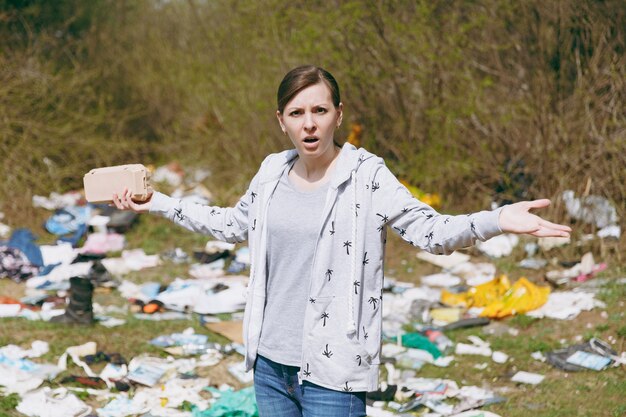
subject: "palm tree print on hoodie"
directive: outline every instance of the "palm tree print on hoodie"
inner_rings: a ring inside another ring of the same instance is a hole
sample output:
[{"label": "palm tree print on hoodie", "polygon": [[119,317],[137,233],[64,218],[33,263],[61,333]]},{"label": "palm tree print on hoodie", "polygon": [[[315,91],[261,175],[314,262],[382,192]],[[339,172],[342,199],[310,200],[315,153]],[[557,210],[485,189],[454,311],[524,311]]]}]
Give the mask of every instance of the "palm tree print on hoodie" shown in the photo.
[{"label": "palm tree print on hoodie", "polygon": [[329,318],[329,314],[326,312],[324,312],[321,316],[322,321],[323,319],[323,326],[324,328],[326,324],[326,320]]},{"label": "palm tree print on hoodie", "polygon": [[348,256],[350,253],[349,254],[349,249],[352,245],[352,242],[350,241],[346,241],[342,244],[344,245],[342,246],[346,248],[346,252]]},{"label": "palm tree print on hoodie", "polygon": [[326,274],[325,272],[325,277],[330,281],[333,274],[333,270],[331,269],[327,269]]},{"label": "palm tree print on hoodie", "polygon": [[328,345],[328,344],[325,345],[325,349],[322,353],[322,355],[328,357],[326,358],[330,358],[333,354],[332,351],[329,350]]}]

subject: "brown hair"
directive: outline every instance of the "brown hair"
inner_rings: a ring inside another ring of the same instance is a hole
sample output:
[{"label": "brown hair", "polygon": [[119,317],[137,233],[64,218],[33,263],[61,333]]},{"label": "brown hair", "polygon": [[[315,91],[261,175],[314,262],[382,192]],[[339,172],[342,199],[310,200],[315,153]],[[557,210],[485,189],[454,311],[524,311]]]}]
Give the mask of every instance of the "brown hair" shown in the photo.
[{"label": "brown hair", "polygon": [[287,73],[281,82],[278,89],[277,96],[278,111],[282,114],[286,105],[302,90],[312,85],[322,82],[326,84],[330,90],[333,103],[336,108],[341,103],[339,87],[334,77],[327,71],[319,67],[311,65],[305,65],[293,69]]}]

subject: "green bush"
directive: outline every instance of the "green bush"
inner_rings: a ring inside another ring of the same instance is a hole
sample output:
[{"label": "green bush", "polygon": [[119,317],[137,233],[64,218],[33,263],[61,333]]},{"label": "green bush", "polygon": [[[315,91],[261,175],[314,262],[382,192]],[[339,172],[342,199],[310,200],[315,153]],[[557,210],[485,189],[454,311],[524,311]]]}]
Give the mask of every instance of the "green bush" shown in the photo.
[{"label": "green bush", "polygon": [[[30,196],[80,187],[82,175],[92,167],[129,162],[160,163],[176,158],[186,164],[205,165],[213,170],[212,187],[227,202],[240,195],[265,154],[291,146],[278,130],[275,119],[275,90],[285,71],[299,64],[312,63],[328,68],[339,80],[347,114],[339,137],[347,137],[351,124],[363,125],[362,144],[385,159],[396,174],[423,189],[443,193],[445,209],[472,210],[486,207],[491,200],[507,201],[544,196],[556,198],[565,189],[604,195],[616,204],[622,219],[626,214],[626,118],[624,104],[626,4],[620,0],[559,2],[482,0],[471,2],[428,1],[390,2],[341,1],[330,7],[327,3],[263,1],[162,2],[158,1],[116,2],[38,1],[4,2],[0,6],[5,25],[0,28],[0,152],[3,156],[0,202],[12,223],[32,221]],[[558,203],[550,217],[557,218],[564,212]]]}]

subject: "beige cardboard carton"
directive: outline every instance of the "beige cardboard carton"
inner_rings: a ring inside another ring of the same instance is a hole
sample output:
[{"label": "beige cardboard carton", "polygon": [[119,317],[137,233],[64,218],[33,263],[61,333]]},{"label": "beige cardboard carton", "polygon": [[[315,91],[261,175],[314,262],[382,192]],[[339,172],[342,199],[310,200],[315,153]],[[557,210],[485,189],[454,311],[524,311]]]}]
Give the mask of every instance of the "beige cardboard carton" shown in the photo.
[{"label": "beige cardboard carton", "polygon": [[149,182],[149,171],[143,164],[130,164],[124,165],[91,169],[83,178],[86,200],[91,203],[105,203],[112,202],[113,193],[121,195],[125,187],[131,191],[134,200],[142,201],[147,199],[152,191]]}]

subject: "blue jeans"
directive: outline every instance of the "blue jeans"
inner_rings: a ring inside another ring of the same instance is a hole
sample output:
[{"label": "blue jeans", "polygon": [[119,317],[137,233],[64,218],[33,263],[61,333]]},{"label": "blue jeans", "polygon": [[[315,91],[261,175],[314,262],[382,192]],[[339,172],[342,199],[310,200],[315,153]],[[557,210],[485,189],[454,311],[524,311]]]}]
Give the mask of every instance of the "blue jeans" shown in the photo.
[{"label": "blue jeans", "polygon": [[299,386],[297,374],[300,368],[279,364],[259,355],[256,361],[254,369],[254,382],[256,399],[260,417],[366,417],[365,392],[345,392],[332,390],[305,381]]}]

